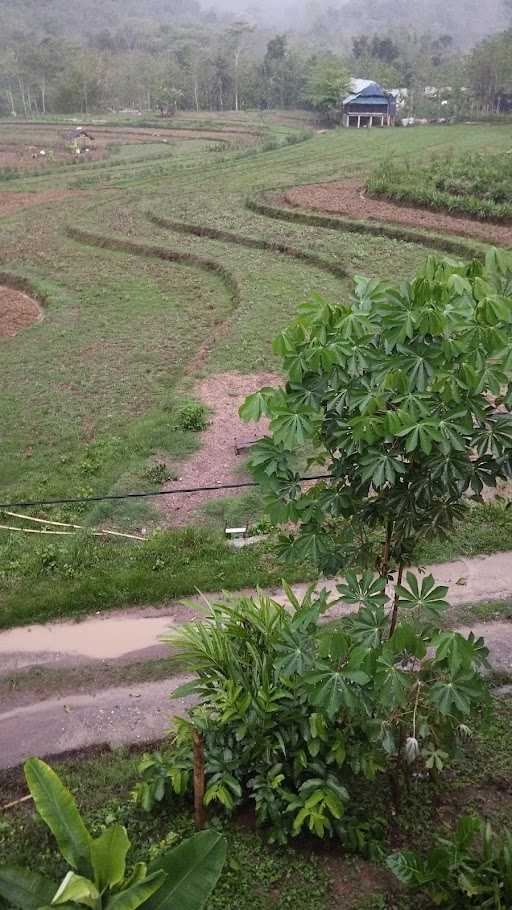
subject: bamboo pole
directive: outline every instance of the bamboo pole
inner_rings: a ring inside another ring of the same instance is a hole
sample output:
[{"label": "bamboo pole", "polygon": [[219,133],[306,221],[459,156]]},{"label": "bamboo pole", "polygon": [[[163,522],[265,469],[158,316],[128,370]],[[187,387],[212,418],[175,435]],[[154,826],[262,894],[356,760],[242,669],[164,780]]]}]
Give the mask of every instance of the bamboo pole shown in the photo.
[{"label": "bamboo pole", "polygon": [[22,514],[9,511],[5,511],[4,514],[21,519],[33,522],[41,523],[46,525],[59,526],[77,529],[83,529],[83,526],[56,521],[38,518]]},{"label": "bamboo pole", "polygon": [[8,810],[28,801],[33,799],[32,795],[30,794],[23,797],[13,801],[1,807],[0,810],[2,812]]},{"label": "bamboo pole", "polygon": [[[4,514],[24,520],[43,524],[47,525],[71,528],[78,530],[88,530],[84,526],[56,521],[38,518],[18,513],[7,511],[5,511]],[[146,538],[137,535],[133,535],[108,529],[104,529],[104,530],[92,532],[97,535],[109,535],[144,541]]]},{"label": "bamboo pole", "polygon": [[33,534],[45,534],[49,535],[70,536],[75,536],[74,532],[70,531],[59,531],[43,530],[35,529],[21,528],[0,524],[0,530],[6,530],[12,532],[28,533]]}]

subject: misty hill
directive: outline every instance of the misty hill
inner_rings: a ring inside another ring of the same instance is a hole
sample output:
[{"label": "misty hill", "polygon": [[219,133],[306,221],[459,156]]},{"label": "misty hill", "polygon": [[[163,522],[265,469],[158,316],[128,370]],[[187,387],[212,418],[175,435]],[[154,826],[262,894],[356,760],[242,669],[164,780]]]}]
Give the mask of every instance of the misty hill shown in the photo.
[{"label": "misty hill", "polygon": [[463,46],[475,43],[483,37],[506,27],[512,17],[506,12],[507,0],[369,0],[301,0],[297,2],[269,0],[209,0],[212,7],[240,15],[249,15],[261,25],[274,25],[282,28],[310,33],[323,31],[332,35],[334,26],[337,36],[359,34],[366,30],[373,32],[383,30],[387,32],[405,28],[419,33],[424,32],[453,35],[456,44]]},{"label": "misty hill", "polygon": [[121,29],[146,30],[195,23],[215,29],[236,16],[248,18],[264,30],[279,28],[333,46],[340,46],[354,34],[383,32],[390,33],[397,29],[410,29],[418,33],[451,34],[457,47],[467,47],[490,33],[505,28],[511,17],[506,15],[506,0],[386,0],[300,0],[296,2],[271,0],[155,0],[81,0],[77,4],[65,0],[0,0],[0,14],[2,22],[1,44],[30,35],[40,38],[65,36],[81,39],[106,29],[115,32]]}]

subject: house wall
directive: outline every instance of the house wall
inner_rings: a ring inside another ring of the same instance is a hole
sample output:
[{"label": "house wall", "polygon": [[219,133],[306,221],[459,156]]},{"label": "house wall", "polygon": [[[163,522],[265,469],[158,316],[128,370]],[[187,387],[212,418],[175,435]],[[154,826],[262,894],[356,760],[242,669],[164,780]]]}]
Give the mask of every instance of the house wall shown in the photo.
[{"label": "house wall", "polygon": [[372,103],[365,104],[357,103],[353,103],[346,104],[343,109],[344,113],[357,114],[363,115],[368,113],[383,114],[387,117],[387,113],[391,113],[390,109],[390,105],[385,103],[381,104],[377,103],[371,104]]}]

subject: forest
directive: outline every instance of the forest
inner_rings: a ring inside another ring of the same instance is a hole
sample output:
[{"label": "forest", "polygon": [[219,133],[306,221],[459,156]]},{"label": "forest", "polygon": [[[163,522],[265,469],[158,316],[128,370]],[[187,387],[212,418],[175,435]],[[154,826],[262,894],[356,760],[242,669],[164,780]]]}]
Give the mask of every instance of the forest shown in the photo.
[{"label": "forest", "polygon": [[423,0],[381,0],[363,8],[353,0],[343,3],[314,2],[290,5],[227,3],[228,8],[178,0],[148,0],[144,3],[90,0],[72,6],[60,0],[18,0],[3,3],[0,42],[0,116],[33,116],[76,112],[119,111],[237,110],[305,107],[325,111],[347,86],[351,76],[376,80],[388,88],[407,88],[411,113],[430,115],[424,87],[448,88],[445,104],[450,117],[502,109],[512,89],[512,37],[507,29],[512,23],[511,0],[493,0],[484,6],[475,0],[428,3]]}]

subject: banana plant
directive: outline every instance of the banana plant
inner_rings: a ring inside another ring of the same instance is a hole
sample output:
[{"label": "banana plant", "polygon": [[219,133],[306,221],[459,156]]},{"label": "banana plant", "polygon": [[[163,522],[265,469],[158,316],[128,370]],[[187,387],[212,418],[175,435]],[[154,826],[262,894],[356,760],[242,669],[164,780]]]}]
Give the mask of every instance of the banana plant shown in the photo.
[{"label": "banana plant", "polygon": [[87,829],[71,793],[47,764],[34,757],[25,763],[24,769],[27,783],[38,813],[54,836],[62,856],[70,868],[60,883],[33,871],[11,866],[0,867],[0,895],[12,906],[21,910],[78,910],[83,907],[97,910],[201,910],[216,884],[222,870],[226,854],[225,839],[216,831],[200,832],[160,856],[149,865],[139,862],[128,872],[126,863],[130,842],[125,828],[118,824],[105,828],[95,839]]}]

